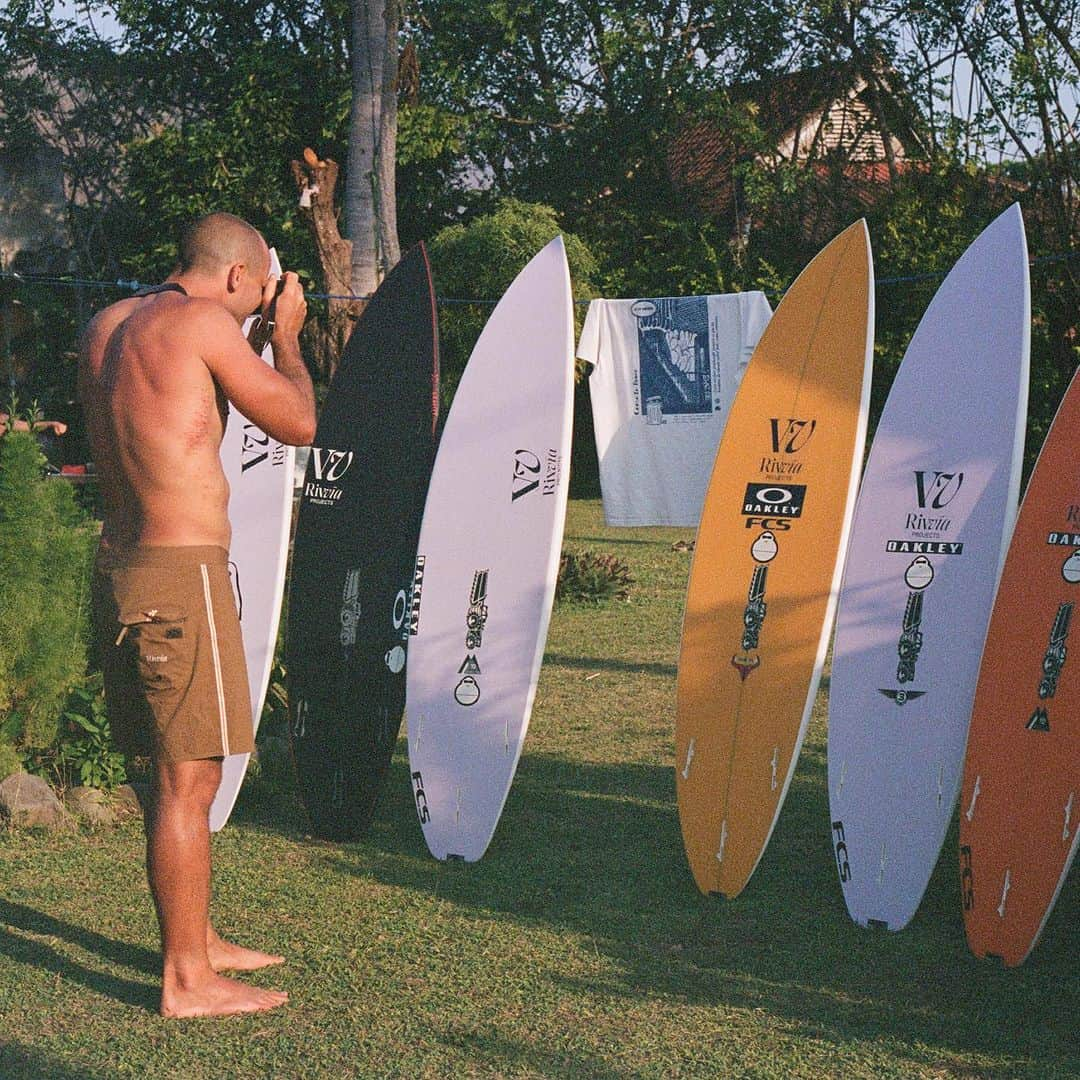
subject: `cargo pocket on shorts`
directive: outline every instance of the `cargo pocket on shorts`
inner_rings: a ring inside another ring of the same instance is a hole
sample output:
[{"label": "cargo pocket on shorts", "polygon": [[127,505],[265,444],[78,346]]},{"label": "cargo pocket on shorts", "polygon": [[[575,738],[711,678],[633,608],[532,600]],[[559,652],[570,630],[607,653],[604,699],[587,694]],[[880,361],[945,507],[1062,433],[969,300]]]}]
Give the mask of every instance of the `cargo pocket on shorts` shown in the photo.
[{"label": "cargo pocket on shorts", "polygon": [[190,680],[192,649],[186,613],[182,608],[164,607],[121,612],[119,619],[121,628],[116,640],[116,646],[134,649],[137,655],[137,667],[141,681],[147,693],[184,689]]}]

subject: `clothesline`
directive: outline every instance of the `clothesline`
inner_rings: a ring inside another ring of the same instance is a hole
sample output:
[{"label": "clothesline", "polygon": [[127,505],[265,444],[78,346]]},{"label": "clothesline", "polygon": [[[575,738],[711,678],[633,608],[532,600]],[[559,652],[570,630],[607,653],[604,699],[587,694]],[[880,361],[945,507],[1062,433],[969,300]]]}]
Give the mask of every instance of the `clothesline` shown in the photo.
[{"label": "clothesline", "polygon": [[[0,271],[0,281],[10,280],[25,285],[37,285],[55,287],[107,289],[117,289],[135,292],[144,287],[144,283],[137,280],[118,279],[110,281],[77,278],[65,275],[26,274],[10,271]],[[875,283],[878,288],[891,285],[922,282],[943,279],[949,271],[931,271],[926,273],[892,276],[877,278]],[[445,306],[496,306],[498,299],[478,298],[436,297],[436,303]],[[308,300],[369,301],[372,295],[335,294],[308,292],[304,294]],[[1030,258],[1029,263],[1031,267],[1080,258],[1080,250]],[[786,289],[769,293],[770,297],[779,298]],[[588,305],[591,301],[587,299],[573,301],[578,305]]]}]

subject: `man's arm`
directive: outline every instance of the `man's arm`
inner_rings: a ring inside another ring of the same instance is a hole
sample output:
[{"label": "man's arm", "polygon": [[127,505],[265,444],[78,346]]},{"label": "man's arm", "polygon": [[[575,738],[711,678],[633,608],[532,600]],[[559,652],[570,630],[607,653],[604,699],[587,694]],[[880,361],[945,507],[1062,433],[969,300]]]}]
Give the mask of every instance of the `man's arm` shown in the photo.
[{"label": "man's arm", "polygon": [[51,431],[57,435],[64,435],[67,430],[67,426],[64,422],[43,419],[34,421],[32,425],[23,420],[18,419],[12,420],[7,412],[0,412],[0,438],[10,429],[17,431]]},{"label": "man's arm", "polygon": [[295,274],[287,274],[285,288],[278,298],[277,317],[272,343],[276,367],[270,368],[251,349],[235,321],[222,309],[207,304],[200,314],[199,336],[205,363],[229,400],[246,418],[276,440],[290,445],[308,445],[313,441],[316,423],[313,384],[300,355],[298,336],[307,309]]}]

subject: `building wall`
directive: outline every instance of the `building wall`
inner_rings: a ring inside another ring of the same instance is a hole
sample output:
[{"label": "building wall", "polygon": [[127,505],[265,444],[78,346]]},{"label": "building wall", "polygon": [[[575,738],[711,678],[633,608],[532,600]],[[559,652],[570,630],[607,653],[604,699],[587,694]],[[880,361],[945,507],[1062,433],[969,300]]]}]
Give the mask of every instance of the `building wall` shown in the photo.
[{"label": "building wall", "polygon": [[66,204],[61,151],[43,144],[32,147],[0,147],[0,268],[23,272],[46,272],[66,268],[66,253],[70,246],[65,217]]}]

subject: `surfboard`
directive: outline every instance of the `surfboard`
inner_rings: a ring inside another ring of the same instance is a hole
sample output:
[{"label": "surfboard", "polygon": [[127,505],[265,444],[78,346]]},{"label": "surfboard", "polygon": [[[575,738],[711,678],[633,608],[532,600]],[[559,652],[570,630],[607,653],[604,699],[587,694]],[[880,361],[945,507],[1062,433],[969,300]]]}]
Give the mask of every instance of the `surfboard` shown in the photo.
[{"label": "surfboard", "polygon": [[[235,410],[231,410],[219,454],[230,492],[229,517],[232,533],[230,571],[239,613],[248,675],[254,728],[257,732],[272,670],[284,589],[292,508],[292,477],[295,448],[275,441]],[[250,754],[231,754],[223,760],[221,781],[210,811],[210,829],[217,832],[227,823],[245,776]],[[271,276],[280,277],[281,269],[275,249],[271,249]],[[273,365],[273,352],[269,343],[262,352],[263,361]],[[253,320],[248,320],[243,329],[246,337]]]},{"label": "surfboard", "polygon": [[498,303],[473,350],[445,423],[424,512],[410,613],[410,661],[407,674],[408,747],[414,798],[427,845],[436,858],[480,859],[493,836],[514,777],[531,714],[555,588],[566,509],[573,396],[573,317],[569,274],[562,239],[557,237],[529,262]]},{"label": "surfboard", "polygon": [[914,917],[938,858],[955,809],[981,651],[1018,499],[1027,406],[1030,305],[1025,234],[1019,207],[1014,205],[982,232],[946,277],[916,330],[894,380],[873,441],[858,498],[838,611],[829,692],[828,770],[832,841],[845,901],[855,923],[901,930]]},{"label": "surfboard", "polygon": [[315,834],[331,839],[354,839],[369,828],[387,773],[403,715],[410,601],[420,521],[433,460],[438,399],[438,333],[434,292],[425,248],[420,244],[404,256],[369,301],[351,335],[321,412],[301,494],[294,546],[286,645],[291,741],[301,796]]},{"label": "surfboard", "polygon": [[1023,962],[1039,940],[1074,858],[1080,833],[1080,663],[1070,655],[1075,633],[1074,609],[1080,600],[1080,483],[1076,448],[1080,439],[1080,378],[1074,377],[1049,431],[1024,496],[994,604],[979,674],[964,766],[960,805],[960,868],[965,927],[970,949],[978,956],[997,956],[1011,967]]},{"label": "surfboard", "polygon": [[700,891],[734,897],[745,887],[770,838],[793,774],[824,663],[865,439],[873,342],[872,262],[866,225],[861,220],[836,237],[807,267],[788,290],[758,344],[737,393],[717,453],[699,527],[686,600],[677,683],[676,786],[684,846]]}]

